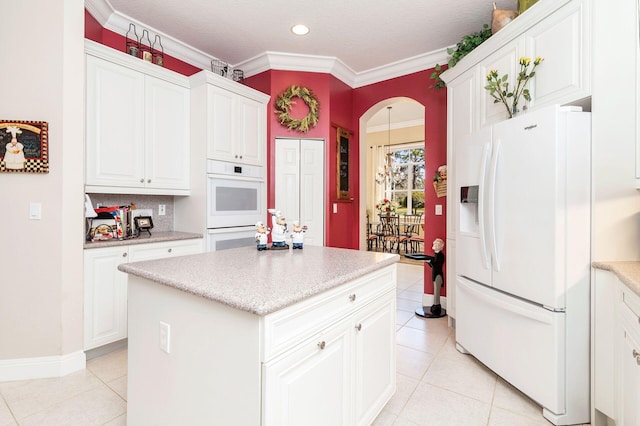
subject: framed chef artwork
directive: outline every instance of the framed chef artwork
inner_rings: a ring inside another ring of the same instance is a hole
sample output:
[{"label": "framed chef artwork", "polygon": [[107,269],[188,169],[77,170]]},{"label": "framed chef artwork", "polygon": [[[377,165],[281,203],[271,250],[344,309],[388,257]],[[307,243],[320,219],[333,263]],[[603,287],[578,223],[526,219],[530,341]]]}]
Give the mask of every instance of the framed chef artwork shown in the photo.
[{"label": "framed chef artwork", "polygon": [[48,154],[48,123],[43,121],[4,120],[0,120],[0,172],[11,173],[49,173]]}]

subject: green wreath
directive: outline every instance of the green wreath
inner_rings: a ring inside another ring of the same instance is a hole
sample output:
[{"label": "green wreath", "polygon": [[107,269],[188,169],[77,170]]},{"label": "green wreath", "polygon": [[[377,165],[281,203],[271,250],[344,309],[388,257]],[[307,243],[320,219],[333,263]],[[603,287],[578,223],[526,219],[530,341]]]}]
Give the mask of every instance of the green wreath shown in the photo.
[{"label": "green wreath", "polygon": [[[310,89],[294,85],[292,85],[286,91],[279,95],[276,101],[276,113],[281,124],[291,130],[302,132],[308,132],[313,127],[317,125],[319,117],[319,102]],[[309,108],[309,113],[303,119],[294,119],[290,116],[291,108],[296,102],[291,99],[296,97],[302,99]]]}]

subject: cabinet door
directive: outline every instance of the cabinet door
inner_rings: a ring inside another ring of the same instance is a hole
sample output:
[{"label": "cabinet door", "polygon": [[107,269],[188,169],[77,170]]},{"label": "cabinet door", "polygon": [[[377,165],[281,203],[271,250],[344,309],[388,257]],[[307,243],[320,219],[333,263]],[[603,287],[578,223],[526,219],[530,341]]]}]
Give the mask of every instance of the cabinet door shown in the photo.
[{"label": "cabinet door", "polygon": [[264,156],[263,151],[266,146],[266,109],[265,105],[251,99],[239,96],[237,102],[238,123],[236,127],[237,135],[236,139],[239,145],[238,150],[238,160],[243,163],[259,165],[263,165],[263,160]]},{"label": "cabinet door", "polygon": [[87,55],[86,129],[86,185],[144,187],[144,77],[142,73]]},{"label": "cabinet door", "polygon": [[234,133],[235,99],[236,95],[226,90],[210,85],[208,95],[208,103],[209,109],[208,113],[207,154],[208,158],[226,161],[237,161],[237,157],[234,138]]},{"label": "cabinet door", "polygon": [[396,356],[395,332],[396,302],[395,292],[389,292],[378,300],[363,309],[354,317],[355,347],[354,367],[355,371],[355,425],[370,425],[395,391],[396,379],[395,370]]},{"label": "cabinet door", "polygon": [[[494,98],[491,97],[488,91],[483,88],[486,86],[486,76],[492,69],[498,72],[499,78],[508,73],[509,88],[514,88],[519,67],[518,62],[524,51],[524,36],[521,36],[498,50],[492,54],[480,64],[478,80],[481,85],[478,89],[480,96],[480,109],[479,113],[480,119],[479,127],[485,127],[508,118],[508,114],[504,104],[500,102],[494,104]],[[527,102],[522,98],[519,103],[518,107],[521,111]]]},{"label": "cabinet door", "polygon": [[127,274],[116,270],[119,265],[127,261],[128,252],[126,247],[104,248],[85,250],[84,255],[84,349],[87,350],[122,339],[127,337]]},{"label": "cabinet door", "polygon": [[586,10],[587,2],[579,1],[572,1],[546,18],[526,32],[526,55],[532,59],[539,56],[545,59],[537,69],[535,77],[529,81],[528,87],[532,97],[531,106],[539,106],[565,102],[590,96],[590,63],[589,58],[590,52],[588,32],[588,14]]},{"label": "cabinet door", "polygon": [[618,377],[620,381],[618,388],[618,395],[620,406],[619,417],[615,423],[619,426],[640,425],[640,305],[640,299],[628,289],[623,288],[623,298],[620,304],[620,313],[623,339],[620,343],[619,364],[620,371]]},{"label": "cabinet door", "polygon": [[353,335],[350,321],[341,323],[316,339],[306,341],[281,358],[263,365],[263,426],[273,426],[302,425],[309,426],[346,425],[350,424],[351,373],[350,368],[350,339]]},{"label": "cabinet door", "polygon": [[615,419],[615,360],[613,348],[615,347],[615,312],[614,308],[618,302],[617,294],[619,282],[613,273],[596,269],[594,282],[592,288],[593,311],[592,318],[593,329],[592,354],[594,368],[593,377],[594,404],[595,408],[609,417]]},{"label": "cabinet door", "polygon": [[164,242],[147,244],[133,245],[129,247],[129,259],[131,262],[158,259],[184,255],[195,254],[202,253],[202,239],[195,239],[193,240],[187,240]]},{"label": "cabinet door", "polygon": [[145,80],[145,95],[146,99],[145,108],[145,186],[151,188],[174,189],[189,189],[190,133],[189,94],[188,89],[156,78],[147,76]]}]

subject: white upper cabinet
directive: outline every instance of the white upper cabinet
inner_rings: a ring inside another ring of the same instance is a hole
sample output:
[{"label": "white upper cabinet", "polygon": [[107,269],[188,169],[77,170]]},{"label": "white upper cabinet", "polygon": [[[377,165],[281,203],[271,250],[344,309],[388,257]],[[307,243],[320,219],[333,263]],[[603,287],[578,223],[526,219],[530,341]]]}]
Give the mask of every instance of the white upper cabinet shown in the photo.
[{"label": "white upper cabinet", "polygon": [[[503,103],[496,103],[485,88],[487,84],[486,75],[495,69],[500,77],[508,73],[509,88],[514,89],[519,68],[519,57],[528,57],[533,61],[537,56],[544,59],[527,85],[533,99],[529,103],[521,96],[517,107],[522,112],[524,108],[533,109],[553,104],[577,104],[591,95],[590,70],[590,0],[561,0],[556,1],[540,1],[487,40],[466,56],[452,68],[443,73],[442,77],[449,90],[455,90],[464,80],[473,79],[473,93],[466,98],[454,99],[449,95],[448,118],[463,114],[470,108],[471,118],[468,122],[472,124],[474,130],[489,126],[508,117],[507,111]],[[449,138],[456,136],[449,132]]]},{"label": "white upper cabinet", "polygon": [[555,104],[590,96],[590,75],[589,70],[590,58],[589,27],[588,23],[589,13],[586,9],[586,2],[580,1],[572,1],[533,27],[525,33],[527,56],[533,59],[539,56],[544,58],[543,63],[538,67],[535,77],[529,82],[532,99],[531,106]]},{"label": "white upper cabinet", "polygon": [[[499,78],[508,73],[508,79],[509,87],[513,89],[516,85],[516,78],[519,71],[519,59],[524,53],[524,48],[523,38],[519,37],[491,54],[479,64],[478,69],[479,91],[478,96],[480,103],[479,107],[480,127],[486,127],[503,120],[507,118],[508,114],[505,105],[501,102],[495,103],[494,99],[486,89],[484,89],[487,83],[486,75],[492,70],[498,71]],[[521,98],[517,109],[521,110],[526,104],[525,98]]]},{"label": "white upper cabinet", "polygon": [[[192,133],[195,137],[194,144],[205,144],[207,158],[224,161],[262,166],[265,165],[267,105],[270,96],[205,70],[191,77],[192,93],[192,108],[199,111],[192,119]],[[206,112],[201,116],[201,110]]]},{"label": "white upper cabinet", "polygon": [[111,193],[189,195],[190,131],[190,107],[188,81],[185,77],[109,48],[87,41],[86,46],[87,87],[86,94],[86,148],[85,183],[87,192]]}]

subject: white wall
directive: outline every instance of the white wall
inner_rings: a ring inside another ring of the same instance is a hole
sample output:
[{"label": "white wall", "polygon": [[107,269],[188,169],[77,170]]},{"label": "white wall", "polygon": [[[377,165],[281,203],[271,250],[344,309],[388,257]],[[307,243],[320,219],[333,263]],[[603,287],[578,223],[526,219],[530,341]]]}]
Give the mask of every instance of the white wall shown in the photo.
[{"label": "white wall", "polygon": [[[49,127],[50,174],[0,174],[0,360],[63,355],[82,350],[83,342],[82,244],[83,234],[84,62],[83,52],[84,26],[84,4],[82,0],[22,0],[2,2],[0,9],[3,17],[0,27],[0,97],[0,119],[48,121]],[[42,220],[28,220],[29,202],[42,202]]]},{"label": "white wall", "polygon": [[640,193],[634,186],[636,147],[636,122],[638,118],[636,108],[636,64],[637,18],[634,2],[627,0],[613,0],[607,1],[593,0],[594,31],[592,39],[593,47],[592,105],[593,185],[594,206],[593,210],[592,259],[601,261],[612,260],[640,260]]}]

